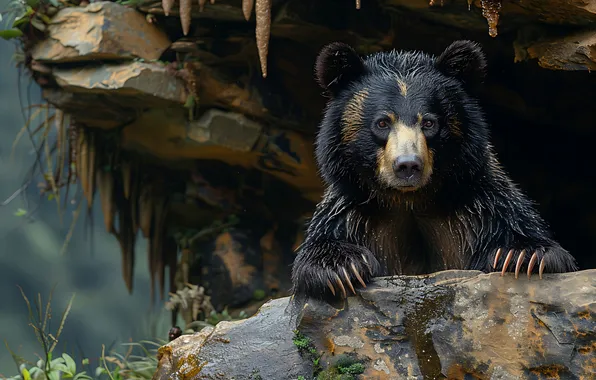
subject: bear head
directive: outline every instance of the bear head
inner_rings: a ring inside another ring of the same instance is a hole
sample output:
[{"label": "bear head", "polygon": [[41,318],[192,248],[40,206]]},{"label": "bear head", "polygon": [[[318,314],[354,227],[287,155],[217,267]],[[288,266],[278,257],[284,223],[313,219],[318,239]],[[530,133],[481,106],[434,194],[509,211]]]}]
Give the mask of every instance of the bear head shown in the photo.
[{"label": "bear head", "polygon": [[437,57],[421,52],[390,51],[375,53],[362,59],[350,45],[339,42],[331,43],[322,49],[316,60],[315,77],[329,99],[318,132],[315,146],[317,162],[324,180],[345,190],[360,191],[363,196],[390,194],[410,197],[426,193],[448,183],[464,183],[462,177],[474,175],[488,160],[488,132],[481,110],[471,94],[483,80],[486,66],[485,56],[478,44],[470,41],[455,41]]}]

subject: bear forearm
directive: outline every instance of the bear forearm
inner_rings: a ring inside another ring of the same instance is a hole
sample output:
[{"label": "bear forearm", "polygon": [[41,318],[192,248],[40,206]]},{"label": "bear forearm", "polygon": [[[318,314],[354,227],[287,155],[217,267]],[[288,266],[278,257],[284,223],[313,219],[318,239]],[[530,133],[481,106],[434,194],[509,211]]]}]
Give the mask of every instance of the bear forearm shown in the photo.
[{"label": "bear forearm", "polygon": [[[524,271],[529,276],[533,273],[538,273],[541,278],[543,273],[554,273],[574,271],[578,269],[575,258],[557,242],[555,241],[547,224],[534,207],[531,201],[508,179],[501,186],[504,190],[495,195],[495,200],[493,204],[494,211],[492,215],[487,215],[490,220],[490,229],[492,233],[479,235],[484,237],[479,245],[482,258],[477,260],[475,269],[486,271],[514,272],[517,276]],[[509,198],[503,195],[510,194]]]}]

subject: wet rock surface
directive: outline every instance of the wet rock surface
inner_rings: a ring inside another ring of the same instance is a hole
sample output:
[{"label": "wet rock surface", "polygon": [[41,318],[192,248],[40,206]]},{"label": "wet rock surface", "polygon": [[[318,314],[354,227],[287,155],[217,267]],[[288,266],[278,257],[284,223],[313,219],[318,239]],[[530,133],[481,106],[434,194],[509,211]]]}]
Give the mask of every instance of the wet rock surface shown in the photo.
[{"label": "wet rock surface", "polygon": [[522,278],[515,280],[514,275],[484,274],[474,271],[445,271],[426,276],[403,276],[376,279],[371,285],[338,309],[326,303],[310,301],[304,306],[296,324],[288,307],[289,298],[281,298],[266,303],[255,316],[242,321],[221,323],[193,335],[183,335],[159,350],[159,368],[153,379],[201,379],[212,378],[241,379],[285,379],[338,378],[395,379],[585,379],[592,378],[596,370],[596,269],[573,273],[545,275],[543,280]]}]

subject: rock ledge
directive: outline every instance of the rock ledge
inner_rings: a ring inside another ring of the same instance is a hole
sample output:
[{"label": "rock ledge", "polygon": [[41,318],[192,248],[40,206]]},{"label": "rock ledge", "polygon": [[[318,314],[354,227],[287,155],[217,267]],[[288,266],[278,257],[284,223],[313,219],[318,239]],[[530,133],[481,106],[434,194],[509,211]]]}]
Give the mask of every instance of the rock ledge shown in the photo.
[{"label": "rock ledge", "polygon": [[322,302],[309,302],[304,308],[296,328],[288,308],[289,297],[267,302],[254,317],[236,322],[224,322],[195,334],[182,336],[161,348],[158,355],[159,367],[153,379],[313,379],[351,379],[360,378],[373,379],[584,379],[593,378],[596,368],[596,269],[565,274],[545,275],[543,280],[522,278],[515,280],[511,274],[501,278],[498,273],[484,274],[480,272],[451,270],[425,276],[405,276],[378,278],[339,310]]}]

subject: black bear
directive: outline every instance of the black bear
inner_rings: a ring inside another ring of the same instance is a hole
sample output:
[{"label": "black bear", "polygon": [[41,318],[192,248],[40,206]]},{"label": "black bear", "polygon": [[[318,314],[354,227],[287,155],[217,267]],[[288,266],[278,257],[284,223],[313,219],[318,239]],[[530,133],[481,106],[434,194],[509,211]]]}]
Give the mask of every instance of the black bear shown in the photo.
[{"label": "black bear", "polygon": [[514,272],[516,279],[521,270],[527,274],[549,272],[568,272],[577,270],[575,259],[554,240],[547,226],[530,201],[502,169],[491,146],[488,127],[481,109],[473,94],[484,79],[486,60],[480,45],[470,41],[455,41],[437,57],[421,52],[394,51],[374,53],[362,59],[349,45],[338,42],[324,46],[316,61],[316,79],[329,98],[315,143],[316,160],[327,188],[308,225],[303,243],[299,248],[292,270],[293,292],[295,296],[338,299],[355,292],[354,285],[364,285],[374,276],[401,274],[423,274],[448,269],[471,269],[488,271]]}]

